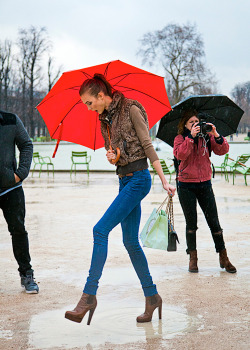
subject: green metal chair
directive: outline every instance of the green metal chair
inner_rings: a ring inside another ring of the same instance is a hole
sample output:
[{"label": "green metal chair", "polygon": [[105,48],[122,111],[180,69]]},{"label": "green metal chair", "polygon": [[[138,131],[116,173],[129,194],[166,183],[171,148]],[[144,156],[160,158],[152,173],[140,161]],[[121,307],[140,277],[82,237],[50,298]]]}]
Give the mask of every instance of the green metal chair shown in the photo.
[{"label": "green metal chair", "polygon": [[225,156],[223,161],[220,166],[214,166],[215,169],[220,169],[221,175],[221,177],[224,173],[225,179],[226,180],[228,180],[228,175],[226,167],[227,167],[229,158],[229,154],[227,153]]},{"label": "green metal chair", "polygon": [[[234,179],[236,175],[236,171],[238,168],[242,168],[240,170],[244,169],[243,170],[244,173],[245,164],[250,158],[250,154],[243,154],[240,156],[238,156],[236,160],[233,160],[230,158],[228,158],[232,160],[233,161],[232,162],[227,164],[227,168],[228,167],[230,168],[230,172],[232,172],[233,176],[233,185],[234,183]],[[238,171],[240,172],[242,171]]]},{"label": "green metal chair", "polygon": [[49,167],[50,165],[52,167],[53,175],[54,178],[54,164],[52,162],[50,157],[48,156],[42,156],[38,153],[40,152],[34,152],[33,155],[33,160],[34,166],[32,172],[32,176],[33,178],[34,171],[37,165],[38,166],[40,167],[39,174],[39,179],[40,177],[43,165],[46,165],[47,167],[47,172],[49,177]]},{"label": "green metal chair", "polygon": [[89,164],[91,160],[91,156],[89,156],[87,155],[87,151],[79,152],[72,151],[72,155],[71,158],[72,162],[70,176],[72,176],[72,172],[74,167],[75,174],[76,176],[76,166],[79,165],[86,165],[88,177],[89,177]]},{"label": "green metal chair", "polygon": [[[227,167],[229,167],[231,172],[233,172],[235,169],[243,164],[245,164],[250,158],[250,154],[243,154],[239,156],[238,156],[236,160],[234,160],[230,163],[227,164]],[[229,159],[233,160],[230,158],[229,158]]]},{"label": "green metal chair", "polygon": [[236,168],[233,172],[233,186],[234,184],[234,177],[236,176],[236,172],[240,173],[240,174],[244,175],[245,184],[247,187],[247,175],[250,175],[250,167],[244,166],[240,166]]},{"label": "green metal chair", "polygon": [[[175,171],[174,164],[171,164],[169,167],[166,163],[165,160],[161,159],[159,159],[159,160],[161,164],[164,175],[170,175],[169,183],[170,181],[171,183],[171,175],[176,172]],[[154,183],[154,178],[156,174],[157,176],[157,172],[151,163],[151,167],[153,171],[153,174],[152,183]]]},{"label": "green metal chair", "polygon": [[240,167],[235,168],[233,172],[233,185],[234,183],[234,179],[236,175],[236,172],[238,172],[242,174],[243,175],[244,175],[245,184],[247,187],[247,183],[246,176],[249,175],[250,175],[250,167],[242,166],[238,166]]}]

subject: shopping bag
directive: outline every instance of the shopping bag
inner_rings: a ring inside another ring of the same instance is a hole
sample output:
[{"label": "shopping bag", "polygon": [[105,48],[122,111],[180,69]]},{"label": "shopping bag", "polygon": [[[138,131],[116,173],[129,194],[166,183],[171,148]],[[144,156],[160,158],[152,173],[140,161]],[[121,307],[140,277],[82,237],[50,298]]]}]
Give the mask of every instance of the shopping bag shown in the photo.
[{"label": "shopping bag", "polygon": [[[173,204],[173,200],[171,195],[163,201],[158,209],[154,208],[151,214],[143,228],[141,232],[140,237],[144,247],[164,250],[171,251],[177,251],[177,240],[179,244],[178,237],[174,229]],[[165,212],[162,208],[167,201],[166,211]]]},{"label": "shopping bag", "polygon": [[163,202],[158,209],[154,208],[150,216],[142,230],[140,236],[143,246],[156,249],[167,250],[168,244],[168,215],[166,211],[162,210],[163,205],[167,202],[167,197]]}]

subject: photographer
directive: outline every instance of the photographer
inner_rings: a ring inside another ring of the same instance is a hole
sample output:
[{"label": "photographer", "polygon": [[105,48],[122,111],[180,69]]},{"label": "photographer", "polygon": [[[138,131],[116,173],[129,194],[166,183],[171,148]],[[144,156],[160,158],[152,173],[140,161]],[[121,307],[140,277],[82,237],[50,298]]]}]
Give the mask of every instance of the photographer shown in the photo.
[{"label": "photographer", "polygon": [[211,182],[211,178],[212,172],[210,159],[211,151],[218,155],[223,155],[227,153],[229,149],[229,145],[224,137],[218,134],[216,128],[213,124],[200,121],[198,111],[187,111],[179,122],[178,129],[178,134],[175,138],[174,143],[174,155],[179,162],[179,168],[177,177],[178,187],[178,195],[184,214],[186,222],[186,230],[187,254],[190,254],[189,272],[198,272],[196,243],[197,219],[197,200],[204,214],[212,235],[216,250],[219,254],[219,259],[221,268],[225,268],[227,272],[235,273],[236,269],[230,262],[228,258],[223,237],[223,232],[219,222],[216,204]]}]

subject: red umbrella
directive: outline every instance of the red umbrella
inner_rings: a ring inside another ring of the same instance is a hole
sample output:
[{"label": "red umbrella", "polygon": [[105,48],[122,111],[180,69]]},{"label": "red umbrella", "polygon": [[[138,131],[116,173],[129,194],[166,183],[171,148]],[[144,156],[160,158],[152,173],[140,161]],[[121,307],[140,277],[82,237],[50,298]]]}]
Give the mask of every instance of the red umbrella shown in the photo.
[{"label": "red umbrella", "polygon": [[62,140],[79,144],[95,150],[104,146],[104,142],[101,134],[99,118],[96,112],[90,111],[87,108],[82,102],[79,95],[79,88],[86,79],[92,78],[95,73],[102,73],[114,88],[122,92],[127,97],[139,101],[144,107],[147,113],[150,128],[168,112],[171,108],[166,91],[164,82],[164,78],[120,61],[116,60],[107,63],[86,68],[63,73],[58,81],[37,107],[37,108],[45,122],[50,134],[52,138],[58,139],[58,143]]}]

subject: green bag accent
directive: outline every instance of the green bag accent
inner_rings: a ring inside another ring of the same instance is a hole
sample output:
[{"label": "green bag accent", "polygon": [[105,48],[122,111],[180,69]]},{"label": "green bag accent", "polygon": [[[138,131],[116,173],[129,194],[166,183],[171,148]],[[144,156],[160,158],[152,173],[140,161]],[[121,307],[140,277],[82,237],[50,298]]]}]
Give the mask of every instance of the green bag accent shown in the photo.
[{"label": "green bag accent", "polygon": [[[177,251],[177,242],[179,243],[178,237],[175,231],[174,226],[173,204],[173,200],[172,196],[168,196],[162,203],[158,209],[154,208],[142,231],[141,230],[140,238],[142,242],[145,247],[170,251]],[[162,210],[164,204],[166,204],[166,211]]]},{"label": "green bag accent", "polygon": [[140,239],[145,247],[164,250],[167,250],[168,246],[168,215],[165,211],[161,209],[167,200],[169,198],[166,198],[157,210],[154,208],[142,231],[140,235]]}]

